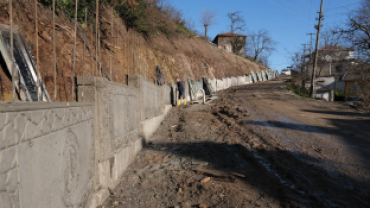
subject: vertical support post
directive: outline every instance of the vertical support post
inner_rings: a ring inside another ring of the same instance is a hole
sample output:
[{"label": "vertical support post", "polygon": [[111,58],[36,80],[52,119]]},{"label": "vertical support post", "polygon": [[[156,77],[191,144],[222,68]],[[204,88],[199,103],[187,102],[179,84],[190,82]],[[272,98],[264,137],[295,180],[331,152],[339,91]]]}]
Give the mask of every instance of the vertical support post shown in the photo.
[{"label": "vertical support post", "polygon": [[319,20],[317,28],[318,32],[317,31],[317,36],[315,50],[314,62],[313,66],[312,75],[312,79],[310,91],[310,95],[312,98],[315,93],[315,81],[314,83],[315,76],[315,71],[317,67],[318,57],[318,51],[320,34],[321,26],[321,22],[324,16],[323,15],[323,10],[324,0],[321,0],[321,5],[319,15]]},{"label": "vertical support post", "polygon": [[[124,83],[124,65],[125,67],[124,60],[125,56],[124,51],[125,42],[123,38],[123,33],[122,36],[120,40],[121,40],[121,43],[120,44],[122,48],[121,51],[122,49],[121,53],[122,51],[122,83]],[[127,66],[127,63],[126,64]]]},{"label": "vertical support post", "polygon": [[74,84],[75,72],[76,56],[76,47],[77,31],[77,14],[78,4],[78,0],[76,0],[75,3],[75,18],[74,39],[73,56],[73,62],[72,75],[71,80],[72,84],[72,88],[71,101],[73,101],[74,97],[75,88]]},{"label": "vertical support post", "polygon": [[[111,18],[110,23],[111,21],[111,27],[110,42],[111,48],[113,44],[113,14],[111,14]],[[110,76],[112,79],[113,81],[112,74],[112,50],[110,50],[109,55],[109,64],[110,72]]]},{"label": "vertical support post", "polygon": [[132,43],[133,47],[132,45],[133,59],[133,65],[134,75],[136,73],[135,66],[135,54],[136,48],[134,48],[135,46],[135,29],[134,31],[133,44]]},{"label": "vertical support post", "polygon": [[139,35],[138,37],[139,41],[138,48],[138,52],[139,50],[138,54],[139,58],[138,56],[139,68],[139,75],[142,75],[142,73],[141,69],[142,71],[141,66],[141,50],[140,52],[141,40]]},{"label": "vertical support post", "polygon": [[[116,56],[114,60],[114,64],[112,65],[116,66],[117,65],[117,61],[115,61],[119,58],[118,57],[117,58],[118,54],[120,42],[118,38],[118,33],[116,29],[116,34],[115,39],[116,37],[115,41],[116,39],[115,43],[116,41],[115,46],[115,52]],[[120,72],[119,74],[119,68],[117,71],[116,69],[116,73],[115,78],[117,83],[117,80],[119,83],[117,73],[119,76]]]},{"label": "vertical support post", "polygon": [[38,45],[39,47],[38,40],[38,9],[37,0],[34,0],[35,6],[35,29],[36,47],[36,59],[37,83],[37,98],[39,102],[40,100],[40,76],[41,78],[39,67],[39,58]]},{"label": "vertical support post", "polygon": [[127,78],[129,74],[129,58],[128,53],[129,55],[128,50],[128,34],[127,32],[126,41],[126,56],[127,62],[126,60],[127,74]]},{"label": "vertical support post", "polygon": [[56,59],[56,42],[55,25],[55,0],[53,0],[52,6],[53,8],[53,16],[52,20],[53,24],[52,28],[53,32],[52,31],[53,41],[53,62],[54,80],[54,100],[56,103],[57,99],[57,76]]},{"label": "vertical support post", "polygon": [[12,95],[13,103],[15,100],[15,87],[14,83],[15,75],[14,75],[15,73],[14,68],[15,70],[14,63],[14,48],[13,25],[13,13],[12,8],[13,10],[12,0],[10,0],[9,3],[9,12],[10,34],[10,41],[11,49],[10,47],[11,53],[10,52],[11,60],[11,67],[12,85]]},{"label": "vertical support post", "polygon": [[[98,49],[97,53],[99,53],[99,58],[101,55],[101,41],[100,43],[101,37],[100,39],[101,35],[100,24],[99,22],[98,38]],[[101,66],[102,64],[100,60],[99,63],[99,75],[102,76],[102,71],[101,67],[102,68]]]},{"label": "vertical support post", "polygon": [[[91,67],[95,72],[95,77],[97,74],[96,67],[96,63],[93,58],[93,47],[90,52],[90,55]],[[93,36],[93,32],[94,28],[93,25],[90,25],[90,30],[91,28],[90,32],[91,44],[93,44],[94,37]]]},{"label": "vertical support post", "polygon": [[99,69],[98,66],[99,68],[98,60],[99,62],[98,46],[98,38],[99,22],[99,0],[96,0],[96,24],[95,28],[96,32],[96,52],[95,50],[96,58],[96,77],[98,74]]},{"label": "vertical support post", "polygon": [[[304,52],[303,63],[303,67],[301,66],[300,72],[301,82],[301,86],[304,87],[304,79],[303,74],[305,70],[306,72],[306,48],[307,44],[301,44],[304,45]],[[304,70],[303,68],[304,66]]]},{"label": "vertical support post", "polygon": [[[83,61],[82,72],[82,94],[81,92],[82,102],[84,99],[84,66],[85,60],[86,42],[84,37],[83,40],[84,41],[83,48],[83,59],[82,63]],[[84,8],[85,21],[84,23],[86,30],[88,30],[87,23],[87,7]]]}]

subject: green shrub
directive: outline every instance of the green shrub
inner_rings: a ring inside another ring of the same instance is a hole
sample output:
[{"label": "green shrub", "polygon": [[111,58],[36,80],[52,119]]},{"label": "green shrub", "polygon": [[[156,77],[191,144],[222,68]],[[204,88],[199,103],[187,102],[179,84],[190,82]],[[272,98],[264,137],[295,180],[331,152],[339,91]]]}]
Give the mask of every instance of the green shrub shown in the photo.
[{"label": "green shrub", "polygon": [[[147,0],[135,0],[135,6],[130,5],[129,1],[123,0],[100,0],[100,5],[109,5],[113,6],[117,14],[125,21],[127,28],[133,28],[147,36],[148,36],[157,32],[161,32],[170,38],[176,34],[184,34],[190,36],[195,35],[185,26],[186,24],[182,17],[181,12],[177,10],[172,6],[167,4],[163,5],[159,5]],[[84,9],[88,7],[87,19],[88,23],[94,24],[95,20],[96,0],[78,0],[78,9],[77,13],[78,17],[78,21],[83,23],[85,20],[85,13]],[[70,18],[74,18],[75,14],[75,0],[56,0],[56,12],[67,12],[70,14]],[[52,6],[52,0],[38,0],[43,4],[47,6]]]},{"label": "green shrub", "polygon": [[335,93],[336,96],[339,97],[345,97],[345,92],[344,91],[336,90]]},{"label": "green shrub", "polygon": [[294,82],[294,80],[293,79],[290,79],[286,80],[286,82]]},{"label": "green shrub", "polygon": [[177,28],[176,32],[182,33],[186,35],[191,37],[195,35],[187,28],[183,26],[178,25]]},{"label": "green shrub", "polygon": [[305,88],[294,84],[294,83],[290,83],[286,85],[286,89],[302,97],[306,98],[310,98],[310,96],[308,90]]},{"label": "green shrub", "polygon": [[115,8],[116,11],[119,15],[125,22],[127,27],[130,28],[136,28],[139,32],[148,33],[150,29],[149,28],[147,24],[146,25],[147,21],[146,11],[148,4],[144,1],[138,1],[138,6],[134,8],[133,8],[126,3],[124,3],[120,5]]}]

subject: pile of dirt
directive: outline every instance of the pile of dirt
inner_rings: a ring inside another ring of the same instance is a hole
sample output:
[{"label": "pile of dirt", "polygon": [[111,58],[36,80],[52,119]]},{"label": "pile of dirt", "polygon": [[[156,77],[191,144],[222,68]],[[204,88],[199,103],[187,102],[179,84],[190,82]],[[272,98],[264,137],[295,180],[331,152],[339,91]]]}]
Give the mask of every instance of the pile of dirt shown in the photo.
[{"label": "pile of dirt", "polygon": [[[147,80],[155,81],[155,69],[157,65],[161,67],[167,82],[172,82],[177,75],[183,79],[190,77],[194,79],[199,79],[203,76],[220,78],[248,74],[252,70],[257,71],[265,68],[264,66],[251,62],[239,56],[236,56],[214,48],[214,46],[196,37],[190,38],[182,37],[170,39],[163,35],[159,34],[147,39],[137,32],[127,29],[122,19],[113,16],[112,8],[108,8],[103,5],[101,9],[100,22],[101,35],[99,55],[103,67],[112,81],[127,84],[127,74],[142,74]],[[74,33],[74,24],[65,13],[61,12],[57,15],[56,22],[57,72],[58,101],[71,100],[71,85]],[[52,98],[53,86],[52,37],[52,13],[51,8],[38,4],[38,14],[39,32],[37,37],[39,41],[39,69]],[[35,18],[33,1],[15,1],[13,9],[14,13],[14,24],[19,25],[21,33],[25,35],[34,57],[36,56]],[[85,48],[81,34],[77,32],[76,75],[100,75],[90,53]],[[0,70],[0,100],[4,100],[11,92],[10,75],[7,74],[3,63]],[[92,48],[95,55],[96,37],[92,26],[87,26],[84,30],[87,42]],[[7,5],[3,3],[0,7],[0,24],[9,24],[9,18]],[[94,14],[94,10],[88,12]]]}]

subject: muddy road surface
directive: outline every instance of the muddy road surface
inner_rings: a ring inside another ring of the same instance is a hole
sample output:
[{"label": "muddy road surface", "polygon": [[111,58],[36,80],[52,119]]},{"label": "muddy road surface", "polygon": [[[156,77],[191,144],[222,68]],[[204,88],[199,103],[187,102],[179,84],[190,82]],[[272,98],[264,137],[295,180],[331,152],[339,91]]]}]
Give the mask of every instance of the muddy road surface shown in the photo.
[{"label": "muddy road surface", "polygon": [[370,207],[370,115],[342,104],[301,98],[285,90],[285,79],[231,88],[219,93],[219,99],[209,104],[174,108],[163,122],[146,148],[141,151],[122,177],[122,181],[113,191],[102,207],[202,207],[326,207]]}]

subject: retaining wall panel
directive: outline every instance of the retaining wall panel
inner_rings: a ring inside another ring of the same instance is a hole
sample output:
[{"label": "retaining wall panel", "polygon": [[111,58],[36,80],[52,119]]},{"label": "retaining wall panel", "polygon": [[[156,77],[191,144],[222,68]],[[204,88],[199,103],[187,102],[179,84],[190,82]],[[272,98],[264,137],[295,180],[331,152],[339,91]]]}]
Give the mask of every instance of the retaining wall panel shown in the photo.
[{"label": "retaining wall panel", "polygon": [[[68,207],[72,206],[79,207],[87,207],[89,202],[92,201],[94,190],[93,186],[94,178],[94,134],[93,109],[92,104],[70,106],[63,104],[51,104],[39,103],[35,104],[19,103],[13,103],[8,106],[0,105],[0,135],[5,135],[6,141],[0,137],[2,145],[0,152],[0,207],[8,208],[12,207]],[[7,185],[3,187],[4,181],[5,179]]]}]

